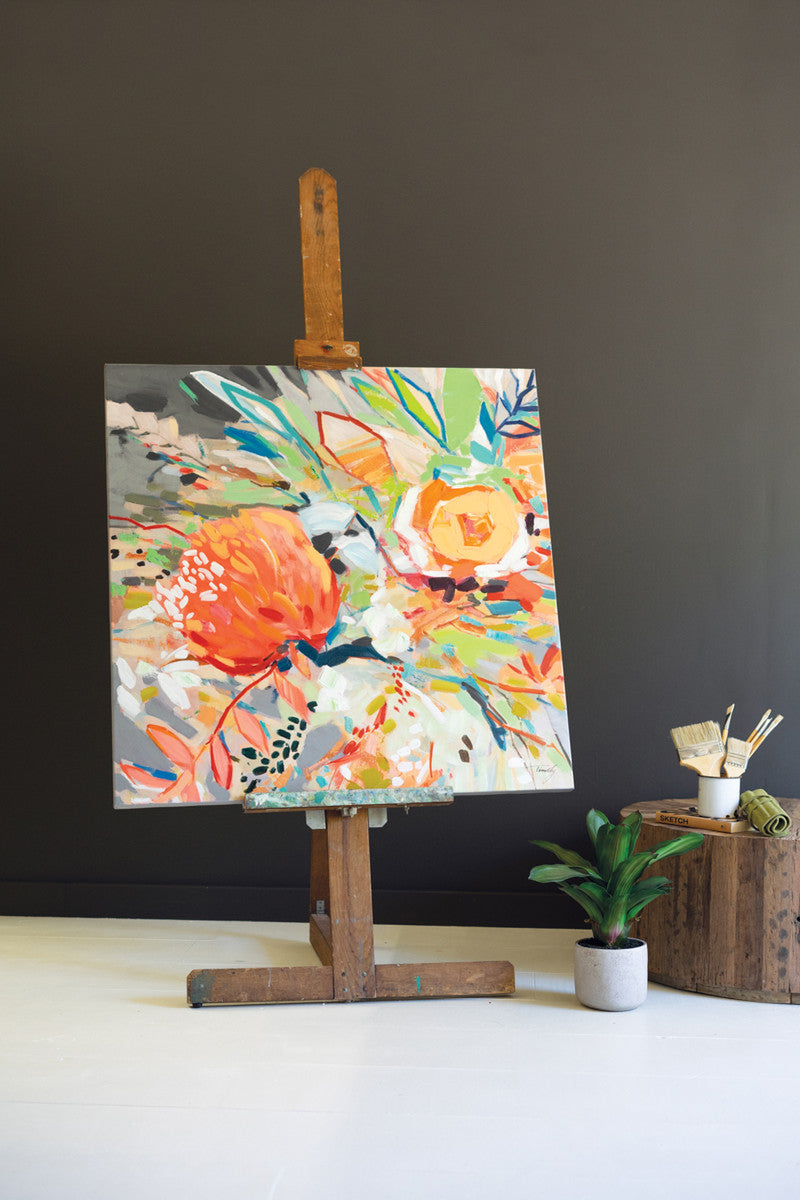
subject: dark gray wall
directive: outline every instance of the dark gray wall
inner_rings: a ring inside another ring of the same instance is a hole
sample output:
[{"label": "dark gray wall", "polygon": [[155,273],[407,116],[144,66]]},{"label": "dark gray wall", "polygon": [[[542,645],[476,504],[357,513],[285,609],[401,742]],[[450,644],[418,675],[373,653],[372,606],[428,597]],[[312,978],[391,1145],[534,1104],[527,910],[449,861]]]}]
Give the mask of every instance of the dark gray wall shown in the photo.
[{"label": "dark gray wall", "polygon": [[574,794],[459,799],[451,808],[396,816],[372,839],[377,918],[531,924],[578,920],[527,883],[532,837],[580,840],[587,808],[692,794],[693,777],[675,763],[669,727],[720,716],[735,699],[739,735],[769,706],[787,717],[745,778],[777,795],[798,795],[800,505],[800,211],[800,5],[794,0],[531,0],[491,3],[480,0],[261,0],[18,0],[6,5],[3,40],[3,279],[9,294],[3,323],[5,732],[0,870],[4,911],[301,916],[309,838],[300,815],[246,817],[236,809],[126,813],[111,810],[102,378],[103,362],[286,362],[303,330],[296,179],[310,165],[326,166],[339,181],[346,335],[360,339],[367,363],[535,365],[539,380],[576,777]]}]

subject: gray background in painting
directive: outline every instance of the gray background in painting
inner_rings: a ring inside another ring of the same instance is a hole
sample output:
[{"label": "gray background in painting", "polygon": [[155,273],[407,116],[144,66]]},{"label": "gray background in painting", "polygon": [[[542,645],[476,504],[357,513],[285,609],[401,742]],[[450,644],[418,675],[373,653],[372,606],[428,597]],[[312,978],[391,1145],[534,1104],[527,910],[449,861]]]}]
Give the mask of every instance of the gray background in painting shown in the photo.
[{"label": "gray background in painting", "polygon": [[438,2],[177,0],[14,0],[6,6],[2,52],[4,315],[4,491],[6,724],[0,897],[5,911],[173,915],[302,916],[309,836],[299,815],[245,816],[235,808],[127,813],[112,810],[105,551],[103,362],[286,362],[302,326],[296,178],[310,165],[326,166],[339,180],[346,329],[370,363],[534,365],[538,372],[576,781],[572,794],[459,799],[453,807],[396,816],[372,838],[376,917],[385,920],[574,923],[577,913],[527,881],[534,837],[579,842],[587,808],[692,794],[694,778],[674,761],[669,726],[719,716],[736,699],[735,733],[746,734],[768,705],[787,716],[745,778],[777,795],[798,795],[800,698],[800,403],[800,141],[800,7],[792,0]]}]

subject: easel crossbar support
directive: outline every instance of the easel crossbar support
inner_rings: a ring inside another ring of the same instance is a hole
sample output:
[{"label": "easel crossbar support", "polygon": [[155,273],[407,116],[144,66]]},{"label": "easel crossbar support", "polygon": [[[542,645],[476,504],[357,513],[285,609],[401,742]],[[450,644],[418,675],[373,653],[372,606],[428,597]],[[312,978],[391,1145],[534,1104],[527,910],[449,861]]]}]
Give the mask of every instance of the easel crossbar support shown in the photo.
[{"label": "easel crossbar support", "polygon": [[[217,1005],[328,1002],[335,1001],[333,967],[325,966],[272,968],[225,968],[193,971],[188,978],[188,1001],[194,1007]],[[504,996],[514,994],[515,985],[513,965],[504,961],[375,965],[376,990],[371,998],[377,1000]]]},{"label": "easel crossbar support", "polygon": [[373,999],[419,999],[439,997],[504,996],[515,992],[514,967],[508,961],[428,963],[380,965],[375,964],[369,843],[369,810],[359,809],[350,817],[340,810],[327,810],[325,830],[312,830],[309,940],[322,965],[307,967],[196,969],[187,979],[188,1000],[191,1006],[318,1002],[350,1002]]}]

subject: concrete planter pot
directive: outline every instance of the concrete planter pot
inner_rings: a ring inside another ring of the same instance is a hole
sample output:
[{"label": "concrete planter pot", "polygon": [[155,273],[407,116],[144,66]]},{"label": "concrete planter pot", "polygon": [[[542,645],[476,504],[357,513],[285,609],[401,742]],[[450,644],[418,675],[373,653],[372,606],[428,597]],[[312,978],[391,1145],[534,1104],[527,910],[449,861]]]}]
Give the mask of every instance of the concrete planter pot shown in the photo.
[{"label": "concrete planter pot", "polygon": [[593,938],[585,938],[576,942],[574,949],[574,976],[576,996],[584,1006],[605,1011],[626,1011],[640,1006],[646,1000],[648,976],[647,944],[639,939],[629,938],[625,947],[612,948]]}]

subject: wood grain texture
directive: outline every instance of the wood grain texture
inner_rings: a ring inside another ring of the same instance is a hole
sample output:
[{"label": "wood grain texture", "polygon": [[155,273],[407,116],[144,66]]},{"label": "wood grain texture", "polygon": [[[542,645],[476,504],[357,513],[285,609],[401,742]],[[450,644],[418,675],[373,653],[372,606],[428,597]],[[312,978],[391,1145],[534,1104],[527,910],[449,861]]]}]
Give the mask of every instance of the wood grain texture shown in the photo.
[{"label": "wood grain texture", "polygon": [[327,811],[326,825],[330,898],[330,940],[335,998],[342,1000],[369,999],[376,995],[369,839],[369,813],[363,807],[349,817],[341,810]]},{"label": "wood grain texture", "polygon": [[457,962],[380,965],[376,966],[377,984],[377,999],[401,999],[509,995],[515,991],[515,978],[513,965],[506,961],[485,961],[481,962]]},{"label": "wood grain texture", "polygon": [[[768,838],[756,832],[727,833],[702,831],[703,846],[685,855],[660,861],[651,873],[665,875],[673,884],[671,892],[644,909],[635,932],[648,942],[650,980],[685,990],[765,1002],[797,1003],[800,999],[800,799],[779,799],[782,808],[792,817],[793,825],[787,838]],[[678,811],[687,801],[666,801],[627,806],[622,815],[638,809],[644,818],[638,849],[650,849],[675,835],[675,830],[649,819],[659,809]]]},{"label": "wood grain texture", "polygon": [[187,979],[187,998],[193,1008],[209,1005],[256,1004],[316,1002],[333,1000],[334,992],[331,967],[313,966],[309,967],[200,969],[191,972]]},{"label": "wood grain texture", "polygon": [[309,927],[309,941],[317,956],[322,964],[328,966],[332,965],[333,959],[333,954],[331,942],[331,924],[330,917],[325,914],[311,913]]},{"label": "wood grain texture", "polygon": [[303,288],[306,338],[311,341],[322,341],[329,339],[343,341],[343,314],[337,188],[336,182],[328,172],[320,168],[310,168],[299,178],[301,245],[303,271]]},{"label": "wood grain texture", "polygon": [[[300,1003],[346,1001],[348,996],[334,996],[335,973],[332,967],[311,967],[199,969],[192,972],[187,979],[187,1000],[194,1007],[252,1004]],[[370,999],[386,1000],[505,996],[513,994],[515,987],[514,967],[507,961],[472,962],[398,964],[378,966],[375,970],[377,987]]]},{"label": "wood grain texture", "polygon": [[296,339],[294,343],[294,359],[296,367],[309,370],[336,370],[357,368],[362,366],[359,343],[355,341],[344,341],[340,339],[327,338],[314,340],[306,339]]},{"label": "wood grain texture", "polygon": [[309,913],[330,912],[330,893],[328,867],[328,853],[327,828],[311,830],[309,901]]}]

